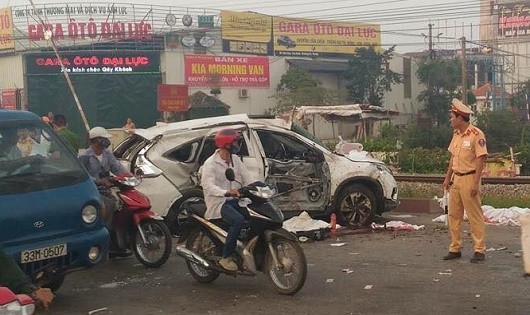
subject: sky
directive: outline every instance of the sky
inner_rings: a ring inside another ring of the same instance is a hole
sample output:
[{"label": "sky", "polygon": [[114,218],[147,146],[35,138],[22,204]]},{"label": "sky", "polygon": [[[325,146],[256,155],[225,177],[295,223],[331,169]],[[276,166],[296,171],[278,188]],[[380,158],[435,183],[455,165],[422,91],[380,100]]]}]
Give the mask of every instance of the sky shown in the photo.
[{"label": "sky", "polygon": [[[230,1],[194,0],[193,8],[206,8],[219,10],[250,11],[266,14],[310,19],[373,23],[381,26],[383,48],[388,48],[396,44],[396,52],[402,53],[409,52],[420,52],[428,49],[428,25],[432,23],[433,48],[438,49],[459,49],[461,36],[473,41],[478,41],[478,29],[480,0],[448,0],[444,1],[436,0],[304,0],[234,0]],[[191,2],[187,0],[156,0],[156,6],[187,8]],[[0,8],[8,6],[21,5],[30,5],[30,0],[0,0]],[[33,0],[35,5],[64,4],[73,1],[43,0]],[[128,1],[114,1],[118,3],[128,3],[148,5],[155,3],[147,0],[130,0]],[[112,3],[112,1],[83,1],[83,3],[91,2],[95,4]]]}]

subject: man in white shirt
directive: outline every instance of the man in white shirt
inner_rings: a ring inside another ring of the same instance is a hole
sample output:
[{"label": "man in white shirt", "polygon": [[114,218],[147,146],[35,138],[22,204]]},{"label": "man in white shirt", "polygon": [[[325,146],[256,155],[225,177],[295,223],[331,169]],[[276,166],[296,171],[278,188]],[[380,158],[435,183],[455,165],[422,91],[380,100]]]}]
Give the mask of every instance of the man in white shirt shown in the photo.
[{"label": "man in white shirt", "polygon": [[[238,270],[238,266],[231,257],[235,250],[238,237],[243,227],[248,224],[250,218],[247,208],[238,206],[238,200],[234,197],[239,197],[239,193],[238,189],[255,181],[239,157],[234,153],[238,153],[240,149],[242,138],[239,132],[233,129],[222,129],[215,136],[215,144],[218,149],[205,162],[203,166],[201,178],[201,185],[204,191],[205,202],[207,207],[205,218],[209,220],[222,218],[229,226],[226,241],[223,250],[222,259],[218,262],[223,268],[230,271],[234,271]],[[230,181],[225,177],[225,172],[228,168],[232,168],[235,175],[235,181]]]}]

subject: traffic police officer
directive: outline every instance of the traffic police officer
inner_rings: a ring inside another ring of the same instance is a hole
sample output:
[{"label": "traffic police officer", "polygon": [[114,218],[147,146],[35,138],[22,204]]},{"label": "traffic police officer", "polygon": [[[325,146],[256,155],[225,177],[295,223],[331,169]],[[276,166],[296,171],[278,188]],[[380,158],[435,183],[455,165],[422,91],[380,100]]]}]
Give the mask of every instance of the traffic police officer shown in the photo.
[{"label": "traffic police officer", "polygon": [[461,232],[465,208],[471,227],[471,232],[474,244],[474,254],[470,260],[473,264],[485,260],[485,229],[483,213],[481,207],[480,187],[481,177],[487,155],[487,150],[485,136],[483,132],[469,122],[470,116],[473,112],[458,99],[453,99],[450,114],[450,123],[454,130],[452,139],[448,148],[451,156],[444,182],[444,189],[450,189],[448,221],[451,237],[451,243],[449,247],[449,253],[442,259],[447,260],[461,258],[462,241]]}]

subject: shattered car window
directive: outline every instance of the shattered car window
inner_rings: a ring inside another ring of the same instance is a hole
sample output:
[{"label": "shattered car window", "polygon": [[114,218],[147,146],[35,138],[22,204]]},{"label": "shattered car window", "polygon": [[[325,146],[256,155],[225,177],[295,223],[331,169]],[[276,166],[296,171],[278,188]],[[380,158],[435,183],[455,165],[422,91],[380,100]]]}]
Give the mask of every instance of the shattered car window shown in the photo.
[{"label": "shattered car window", "polygon": [[307,146],[302,143],[297,139],[295,139],[284,134],[262,130],[257,130],[258,135],[262,144],[266,157],[279,160],[283,160],[302,159],[304,154],[308,150]]}]

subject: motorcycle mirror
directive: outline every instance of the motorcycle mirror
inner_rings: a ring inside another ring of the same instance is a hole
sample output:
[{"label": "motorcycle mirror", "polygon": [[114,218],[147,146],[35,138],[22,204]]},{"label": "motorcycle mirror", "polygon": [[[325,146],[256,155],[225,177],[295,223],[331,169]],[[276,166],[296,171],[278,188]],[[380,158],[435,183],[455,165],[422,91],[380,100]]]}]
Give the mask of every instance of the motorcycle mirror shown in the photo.
[{"label": "motorcycle mirror", "polygon": [[230,181],[234,181],[235,179],[235,174],[233,169],[231,168],[227,168],[225,172],[225,177]]}]

